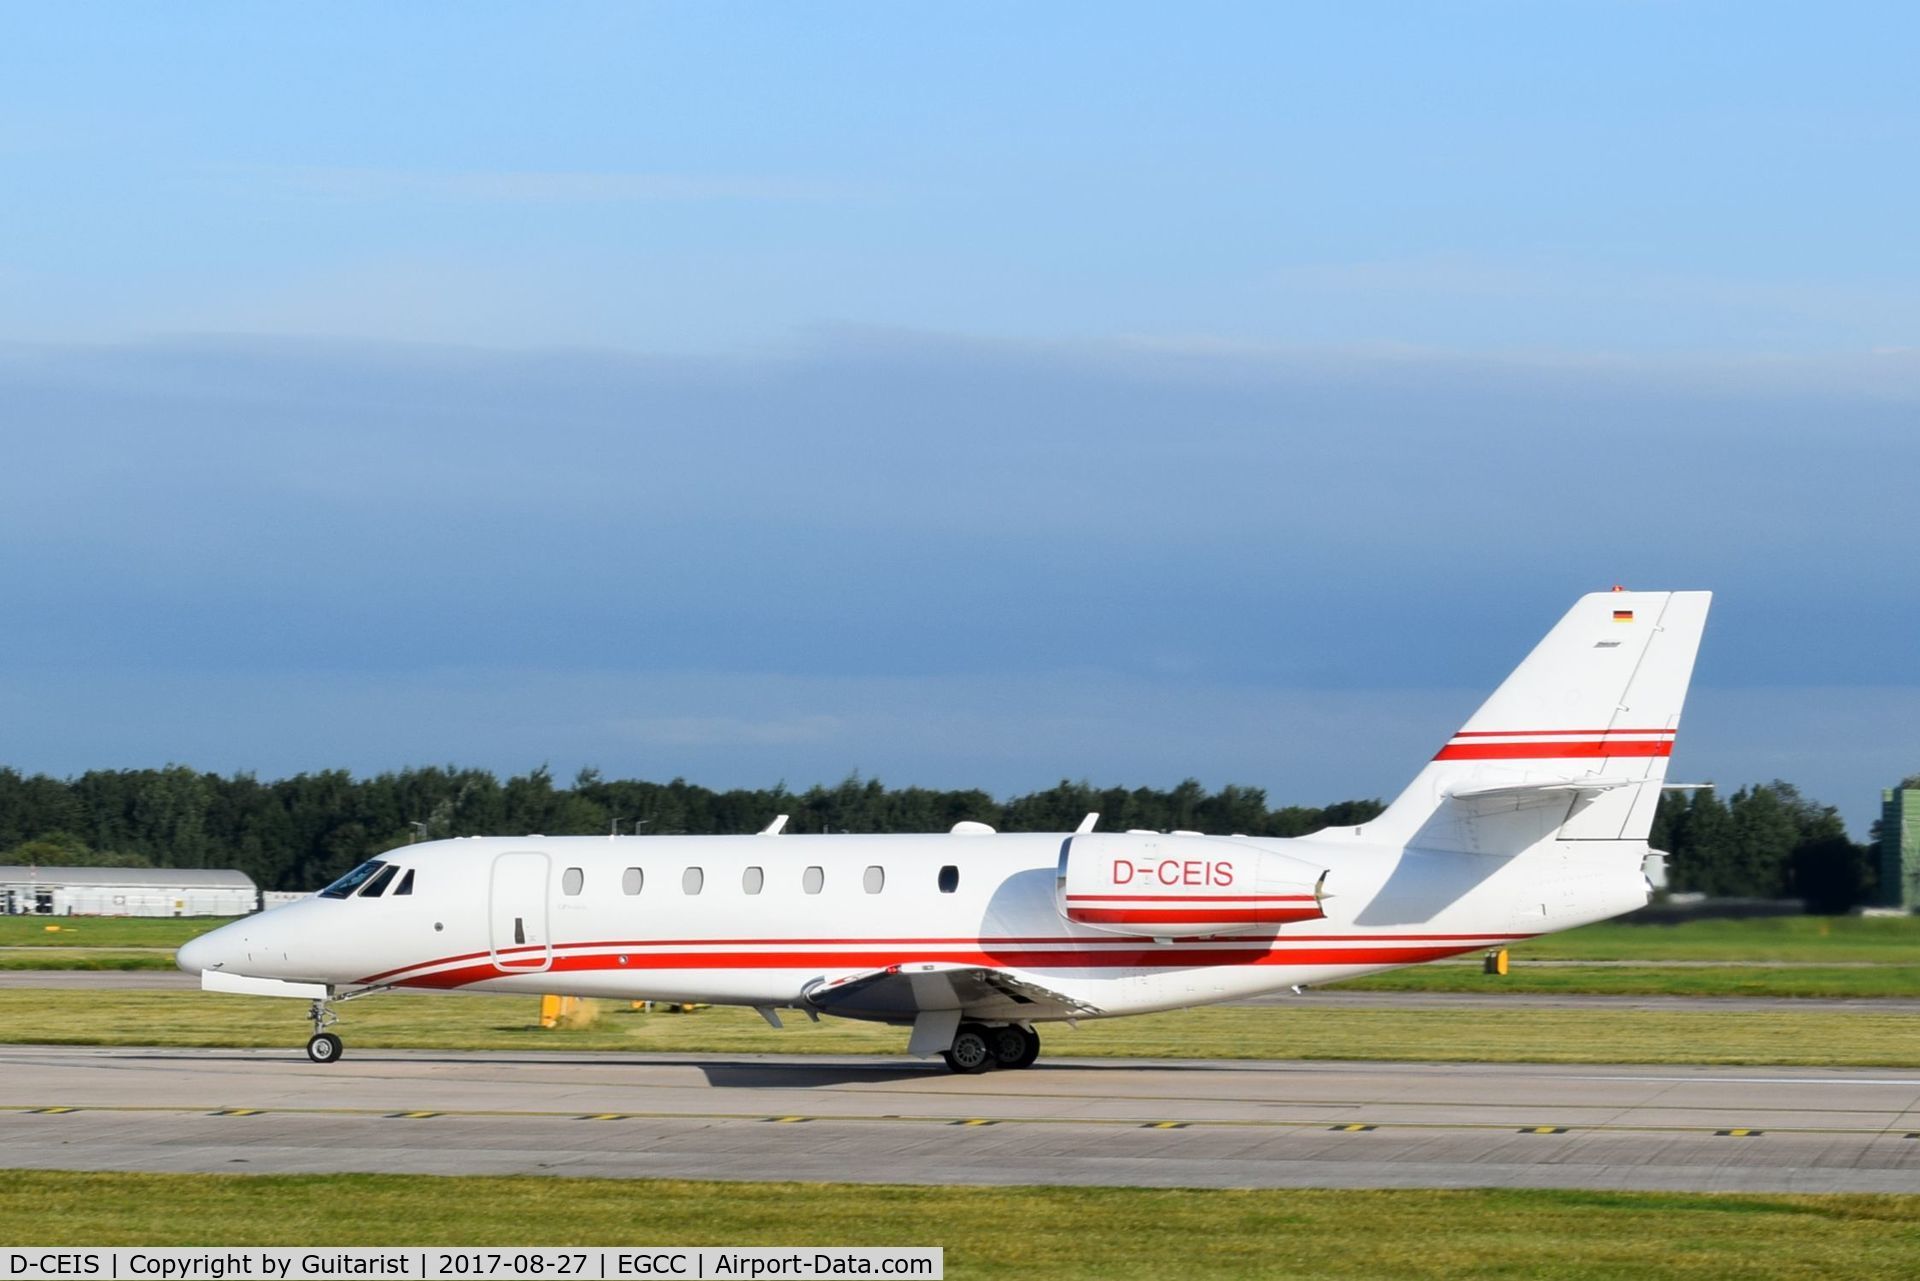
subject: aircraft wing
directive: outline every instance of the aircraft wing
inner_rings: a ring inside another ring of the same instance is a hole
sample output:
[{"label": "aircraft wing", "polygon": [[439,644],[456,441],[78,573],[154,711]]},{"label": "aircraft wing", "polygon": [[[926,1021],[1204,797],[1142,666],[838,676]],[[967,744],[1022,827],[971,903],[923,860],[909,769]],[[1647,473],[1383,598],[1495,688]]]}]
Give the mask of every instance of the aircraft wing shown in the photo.
[{"label": "aircraft wing", "polygon": [[947,962],[930,961],[905,963],[820,980],[805,989],[804,1000],[817,1010],[848,1016],[909,1022],[926,1013],[951,1011],[969,1019],[1022,1020],[1036,1018],[1063,1018],[1099,1014],[1095,1007],[998,969]]}]

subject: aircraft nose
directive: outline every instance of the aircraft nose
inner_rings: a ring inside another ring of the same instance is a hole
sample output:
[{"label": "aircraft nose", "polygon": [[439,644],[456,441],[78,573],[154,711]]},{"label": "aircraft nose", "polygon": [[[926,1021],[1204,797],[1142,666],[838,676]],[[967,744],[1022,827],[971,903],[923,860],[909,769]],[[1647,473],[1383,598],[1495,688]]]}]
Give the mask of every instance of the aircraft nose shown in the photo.
[{"label": "aircraft nose", "polygon": [[199,974],[206,968],[217,966],[220,947],[214,940],[220,931],[216,930],[186,942],[176,951],[176,966],[189,974]]}]

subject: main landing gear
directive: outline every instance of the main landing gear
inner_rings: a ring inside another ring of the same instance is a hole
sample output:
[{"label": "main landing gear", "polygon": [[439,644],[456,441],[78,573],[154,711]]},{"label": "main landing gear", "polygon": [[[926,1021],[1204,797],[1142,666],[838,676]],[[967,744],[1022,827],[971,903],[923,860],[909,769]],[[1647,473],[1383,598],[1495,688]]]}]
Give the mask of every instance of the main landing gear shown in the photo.
[{"label": "main landing gear", "polygon": [[960,1074],[979,1074],[995,1068],[1022,1069],[1032,1066],[1040,1052],[1040,1037],[1031,1028],[1014,1024],[991,1026],[975,1023],[962,1023],[958,1029],[951,1047],[941,1055],[951,1070]]}]

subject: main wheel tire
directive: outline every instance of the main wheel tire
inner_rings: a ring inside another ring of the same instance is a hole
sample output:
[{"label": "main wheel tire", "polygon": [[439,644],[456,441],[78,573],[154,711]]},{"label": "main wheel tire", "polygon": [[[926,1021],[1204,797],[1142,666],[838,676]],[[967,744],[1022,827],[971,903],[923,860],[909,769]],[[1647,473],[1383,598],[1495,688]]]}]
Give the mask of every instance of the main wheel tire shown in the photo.
[{"label": "main wheel tire", "polygon": [[308,1057],[315,1063],[325,1064],[337,1061],[343,1053],[343,1042],[337,1035],[330,1033],[317,1033],[308,1041],[306,1049]]},{"label": "main wheel tire", "polygon": [[980,1074],[995,1066],[996,1061],[987,1030],[975,1025],[964,1025],[957,1031],[951,1047],[941,1055],[951,1070],[959,1074]]},{"label": "main wheel tire", "polygon": [[1021,1051],[1010,1061],[1004,1058],[1000,1058],[1000,1066],[1004,1068],[1021,1069],[1030,1068],[1036,1061],[1042,1048],[1039,1034],[1031,1028],[1017,1027],[1013,1029],[1021,1035]]},{"label": "main wheel tire", "polygon": [[989,1034],[989,1043],[993,1051],[997,1067],[1004,1069],[1022,1069],[1032,1065],[1039,1053],[1039,1038],[1032,1030],[1016,1025],[1009,1025],[992,1029]]}]

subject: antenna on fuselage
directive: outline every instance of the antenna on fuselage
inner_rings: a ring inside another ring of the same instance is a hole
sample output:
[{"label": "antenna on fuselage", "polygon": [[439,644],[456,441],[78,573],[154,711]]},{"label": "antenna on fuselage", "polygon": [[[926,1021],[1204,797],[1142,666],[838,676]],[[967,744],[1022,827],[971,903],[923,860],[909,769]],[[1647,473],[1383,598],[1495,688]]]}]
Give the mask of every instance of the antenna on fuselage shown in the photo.
[{"label": "antenna on fuselage", "polygon": [[776,816],[772,822],[758,832],[757,835],[764,836],[776,836],[782,833],[789,819],[789,815],[783,813]]},{"label": "antenna on fuselage", "polygon": [[1098,812],[1089,812],[1074,830],[1075,834],[1085,834],[1093,832],[1100,816]]}]

